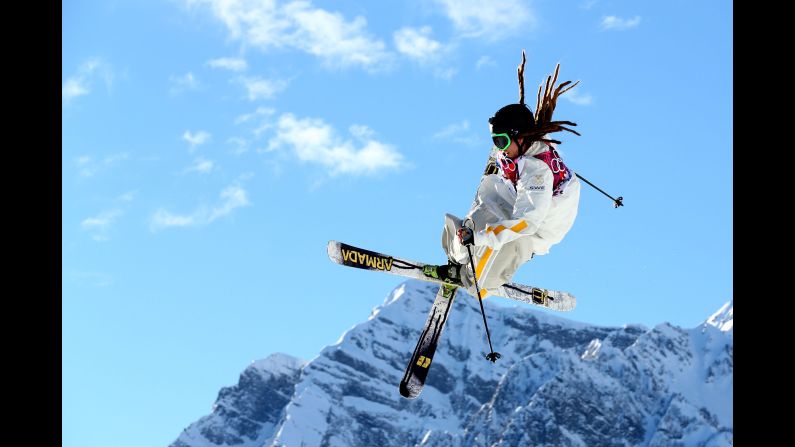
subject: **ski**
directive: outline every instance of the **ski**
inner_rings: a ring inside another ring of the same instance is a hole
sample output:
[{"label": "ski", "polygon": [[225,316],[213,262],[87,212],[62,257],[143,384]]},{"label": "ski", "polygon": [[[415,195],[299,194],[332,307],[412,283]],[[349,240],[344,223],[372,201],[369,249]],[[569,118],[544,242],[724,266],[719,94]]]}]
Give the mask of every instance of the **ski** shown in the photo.
[{"label": "ski", "polygon": [[[327,248],[329,258],[336,263],[345,266],[368,270],[379,271],[394,275],[436,283],[443,285],[450,285],[444,281],[423,275],[423,267],[427,264],[386,255],[335,241],[329,241]],[[535,305],[556,311],[572,311],[576,305],[576,298],[570,293],[513,283],[507,283],[495,289],[489,289],[488,294],[510,299]],[[466,290],[475,297],[476,293],[474,290]]]},{"label": "ski", "polygon": [[414,351],[399,386],[400,393],[404,398],[414,399],[421,393],[441,335],[458,288],[452,285],[446,284],[440,286]]}]

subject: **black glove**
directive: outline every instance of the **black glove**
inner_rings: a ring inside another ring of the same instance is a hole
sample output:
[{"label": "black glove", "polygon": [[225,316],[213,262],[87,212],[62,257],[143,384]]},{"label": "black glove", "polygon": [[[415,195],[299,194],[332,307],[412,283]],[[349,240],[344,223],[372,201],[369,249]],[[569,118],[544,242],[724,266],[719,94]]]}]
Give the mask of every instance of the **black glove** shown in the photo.
[{"label": "black glove", "polygon": [[472,230],[466,227],[462,227],[457,231],[457,235],[460,242],[465,246],[474,244],[474,238]]}]

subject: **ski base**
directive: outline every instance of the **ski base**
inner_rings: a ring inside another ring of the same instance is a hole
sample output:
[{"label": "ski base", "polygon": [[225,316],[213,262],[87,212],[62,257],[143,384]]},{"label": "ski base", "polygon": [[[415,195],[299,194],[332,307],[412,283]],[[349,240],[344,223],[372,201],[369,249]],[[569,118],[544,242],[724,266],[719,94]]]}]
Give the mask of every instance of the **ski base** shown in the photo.
[{"label": "ski base", "polygon": [[400,393],[404,398],[413,399],[418,397],[423,388],[442,332],[454,300],[458,287],[446,284],[440,286],[417,344],[399,386]]}]

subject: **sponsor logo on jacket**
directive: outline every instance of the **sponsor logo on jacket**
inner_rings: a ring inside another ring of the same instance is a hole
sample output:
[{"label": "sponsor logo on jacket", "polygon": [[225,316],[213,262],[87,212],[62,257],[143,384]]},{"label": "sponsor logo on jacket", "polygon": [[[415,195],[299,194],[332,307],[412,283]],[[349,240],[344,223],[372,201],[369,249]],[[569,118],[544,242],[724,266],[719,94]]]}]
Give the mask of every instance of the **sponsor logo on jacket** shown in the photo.
[{"label": "sponsor logo on jacket", "polygon": [[527,187],[528,191],[545,191],[544,179],[544,175],[537,174],[532,176],[530,183]]}]

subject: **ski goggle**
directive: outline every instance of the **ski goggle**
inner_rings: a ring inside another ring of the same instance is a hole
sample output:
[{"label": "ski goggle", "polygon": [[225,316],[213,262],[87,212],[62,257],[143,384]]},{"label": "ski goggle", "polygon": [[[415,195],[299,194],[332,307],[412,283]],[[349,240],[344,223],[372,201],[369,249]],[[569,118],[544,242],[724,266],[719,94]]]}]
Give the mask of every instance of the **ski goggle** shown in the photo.
[{"label": "ski goggle", "polygon": [[498,134],[491,134],[492,141],[497,149],[504,151],[509,147],[511,143],[511,139],[508,133],[500,133]]}]

